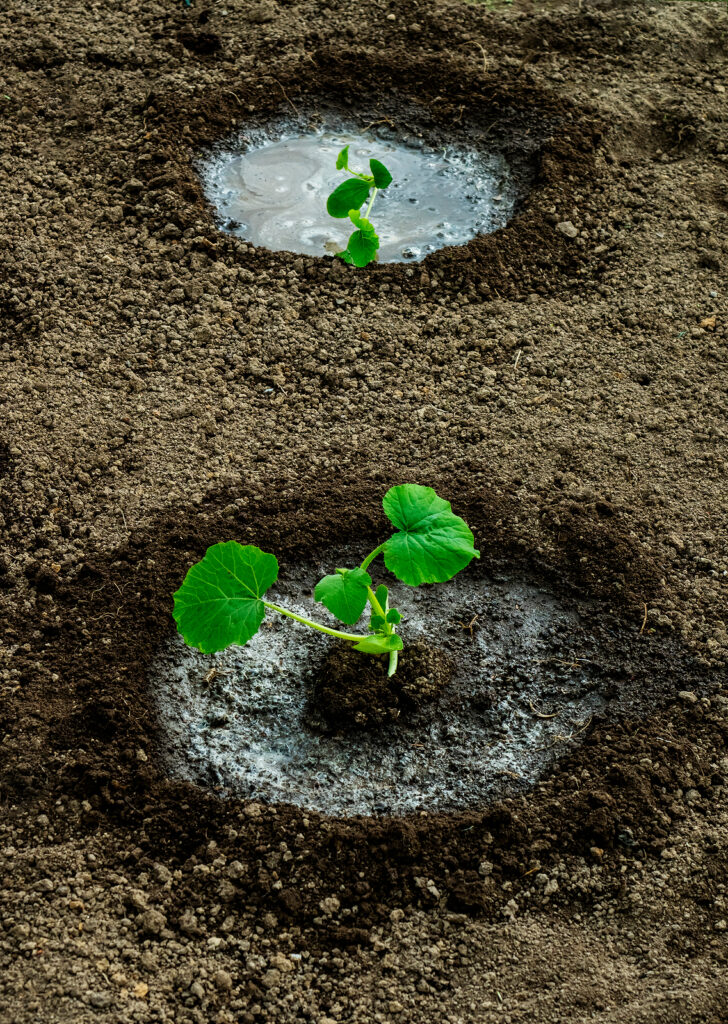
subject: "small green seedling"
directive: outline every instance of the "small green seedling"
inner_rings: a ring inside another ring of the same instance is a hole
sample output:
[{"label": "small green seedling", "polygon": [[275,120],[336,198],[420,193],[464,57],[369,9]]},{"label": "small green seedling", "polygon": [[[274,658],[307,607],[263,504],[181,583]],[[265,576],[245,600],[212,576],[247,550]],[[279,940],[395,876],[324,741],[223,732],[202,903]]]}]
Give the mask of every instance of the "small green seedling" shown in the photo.
[{"label": "small green seedling", "polygon": [[450,503],[439,497],[431,487],[407,484],[392,487],[383,498],[384,512],[398,531],[372,551],[357,568],[337,568],[333,574],[326,576],[315,586],[314,597],[344,624],[354,625],[370,605],[370,613],[367,633],[355,634],[325,626],[262,598],[278,577],[277,557],[254,546],[228,541],[209,546],[203,559],[191,567],[174,597],[174,618],[185,642],[206,654],[247,643],[260,628],[267,608],[321,632],[353,644],[355,649],[364,653],[389,656],[389,676],[396,671],[399,651],[404,647],[397,630],[402,615],[390,605],[387,586],[375,586],[367,568],[382,553],[387,570],[408,586],[448,581],[480,555],[473,545],[473,534],[465,522],[451,511]]},{"label": "small green seedling", "polygon": [[[343,260],[358,267],[364,267],[374,260],[379,247],[379,239],[369,218],[374,201],[378,191],[385,189],[392,183],[392,175],[380,161],[373,159],[369,161],[371,174],[367,175],[351,170],[348,165],[348,155],[349,147],[347,144],[337,156],[336,169],[345,171],[353,177],[343,182],[329,196],[327,202],[327,211],[333,217],[340,219],[349,218],[356,229],[349,238],[347,248],[336,255]],[[363,216],[360,209],[369,201]]]}]

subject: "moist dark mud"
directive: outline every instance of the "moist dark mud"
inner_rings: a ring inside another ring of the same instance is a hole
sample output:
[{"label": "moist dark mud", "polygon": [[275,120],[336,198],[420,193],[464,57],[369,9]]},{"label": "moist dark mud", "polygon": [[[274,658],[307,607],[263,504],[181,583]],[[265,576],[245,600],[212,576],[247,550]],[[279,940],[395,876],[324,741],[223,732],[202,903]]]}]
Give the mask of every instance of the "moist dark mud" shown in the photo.
[{"label": "moist dark mud", "polygon": [[388,676],[388,657],[363,657],[346,644],[334,645],[315,669],[308,719],[315,726],[346,732],[375,727],[399,718],[434,702],[451,680],[453,668],[447,656],[432,643],[414,640],[399,656],[397,671],[393,677]]},{"label": "moist dark mud", "polygon": [[417,270],[396,265],[370,265],[363,276],[319,259],[267,252],[208,230],[206,239],[228,258],[253,271],[279,273],[295,264],[314,280],[334,274],[347,291],[397,286],[409,292],[426,287],[473,291],[484,298],[524,298],[529,294],[550,294],[579,284],[593,258],[587,241],[555,229],[578,194],[583,209],[600,207],[597,152],[602,129],[594,111],[575,107],[562,97],[527,86],[517,77],[483,74],[474,78],[472,70],[444,56],[415,62],[406,53],[388,48],[385,56],[364,59],[355,51],[318,51],[313,60],[283,70],[275,79],[235,77],[225,86],[189,102],[175,93],[150,96],[145,115],[150,137],[138,159],[139,176],[152,191],[146,202],[142,192],[133,213],[151,228],[163,229],[165,222],[184,230],[205,220],[210,228],[215,222],[195,170],[196,149],[222,143],[232,130],[244,137],[246,128],[263,130],[273,118],[301,119],[303,109],[310,124],[341,122],[342,117],[361,130],[371,126],[392,131],[399,141],[462,146],[503,153],[526,196],[515,219],[505,229],[429,255]]}]

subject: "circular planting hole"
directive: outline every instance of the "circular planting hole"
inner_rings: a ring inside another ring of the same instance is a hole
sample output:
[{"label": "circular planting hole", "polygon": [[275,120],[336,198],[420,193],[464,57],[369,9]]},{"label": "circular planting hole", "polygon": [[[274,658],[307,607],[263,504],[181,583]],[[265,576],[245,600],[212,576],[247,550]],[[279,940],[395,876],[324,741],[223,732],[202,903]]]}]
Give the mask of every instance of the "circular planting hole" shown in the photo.
[{"label": "circular planting hole", "polygon": [[[349,651],[337,651],[336,641],[270,613],[261,631],[246,646],[204,656],[175,638],[159,654],[149,676],[160,723],[162,758],[169,774],[234,796],[289,803],[336,815],[385,814],[462,809],[483,804],[510,789],[532,786],[553,762],[583,740],[594,717],[640,712],[653,700],[660,675],[645,670],[624,641],[604,638],[594,609],[526,576],[486,576],[474,569],[447,583],[414,590],[382,575],[404,617],[400,630],[405,642],[397,674],[388,686],[384,662],[356,654],[361,670],[352,669]],[[324,609],[313,601],[309,588],[325,573],[325,566],[308,564],[291,571],[270,598],[296,612],[334,625]],[[357,563],[350,551],[338,551],[331,564]]]},{"label": "circular planting hole", "polygon": [[520,180],[502,152],[466,148],[462,143],[428,142],[410,135],[405,142],[387,127],[365,132],[348,126],[307,129],[283,121],[229,140],[198,164],[206,198],[216,211],[222,228],[259,247],[318,256],[332,255],[344,249],[352,227],[350,221],[331,218],[326,209],[327,196],[349,176],[336,168],[337,153],[348,144],[351,170],[368,173],[371,158],[384,162],[394,177],[391,186],[377,194],[371,217],[380,239],[379,262],[415,262],[446,246],[462,245],[479,235],[489,234],[504,226],[514,214],[521,192]]}]

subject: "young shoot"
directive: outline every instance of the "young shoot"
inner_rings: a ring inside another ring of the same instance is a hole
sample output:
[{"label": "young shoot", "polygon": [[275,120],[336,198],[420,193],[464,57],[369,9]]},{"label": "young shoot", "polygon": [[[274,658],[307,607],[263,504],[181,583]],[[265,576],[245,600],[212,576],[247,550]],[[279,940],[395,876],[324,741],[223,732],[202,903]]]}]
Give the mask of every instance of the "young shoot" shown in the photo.
[{"label": "young shoot", "polygon": [[[352,170],[348,164],[349,144],[338,153],[336,168],[344,171],[353,176],[337,187],[329,196],[327,202],[327,211],[333,217],[340,219],[349,218],[355,228],[348,241],[347,248],[336,255],[343,260],[358,267],[364,267],[374,260],[379,247],[379,239],[369,218],[378,191],[385,189],[392,183],[392,175],[380,161],[372,158],[369,163],[371,174],[367,175]],[[362,217],[361,211],[366,203],[366,209]]]},{"label": "young shoot", "polygon": [[352,633],[321,624],[263,598],[278,576],[277,557],[254,546],[228,541],[210,546],[202,560],[191,567],[174,598],[174,618],[185,643],[207,654],[246,643],[257,633],[268,609],[351,644],[361,653],[389,656],[388,675],[394,675],[403,643],[397,629],[403,616],[390,603],[386,585],[375,586],[368,568],[380,554],[386,567],[401,582],[412,587],[449,580],[480,555],[473,545],[473,534],[465,522],[451,511],[451,505],[429,487],[407,484],[391,487],[382,500],[385,513],[397,531],[369,554],[358,567],[337,569],[317,583],[313,597],[344,625],[352,626],[359,621],[368,606],[366,632]]}]

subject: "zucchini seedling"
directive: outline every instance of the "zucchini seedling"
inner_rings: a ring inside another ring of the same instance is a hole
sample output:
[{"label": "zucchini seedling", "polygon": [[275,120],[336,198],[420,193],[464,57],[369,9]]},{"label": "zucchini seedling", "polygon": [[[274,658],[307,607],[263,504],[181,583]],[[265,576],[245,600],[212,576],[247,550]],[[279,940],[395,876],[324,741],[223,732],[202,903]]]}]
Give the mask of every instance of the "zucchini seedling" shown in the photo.
[{"label": "zucchini seedling", "polygon": [[[336,255],[347,263],[363,268],[375,259],[379,246],[379,238],[369,218],[374,201],[378,192],[388,187],[393,180],[390,172],[379,160],[371,159],[369,163],[371,174],[367,175],[352,170],[348,164],[349,144],[338,153],[336,168],[351,174],[352,178],[341,183],[329,196],[327,202],[327,211],[332,217],[340,219],[349,218],[356,229],[351,235],[345,249]],[[365,203],[369,203],[362,217],[361,210]]]},{"label": "zucchini seedling", "polygon": [[368,629],[365,633],[351,633],[323,625],[263,598],[278,576],[279,565],[275,556],[251,545],[228,541],[211,545],[202,560],[191,567],[174,597],[174,618],[185,643],[207,654],[235,645],[244,645],[259,631],[267,608],[323,633],[351,643],[361,653],[389,656],[388,675],[394,675],[403,641],[396,631],[402,617],[397,609],[390,606],[388,588],[382,584],[375,588],[368,567],[381,554],[387,569],[404,584],[414,587],[449,580],[479,556],[470,528],[431,487],[403,483],[389,489],[383,499],[383,509],[397,531],[375,549],[355,568],[338,568],[317,583],[313,597],[345,625],[355,625],[369,605]]}]

